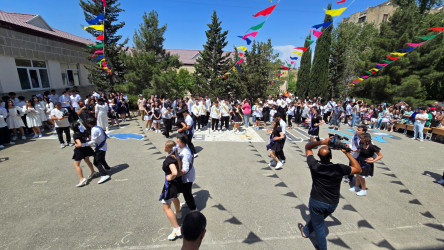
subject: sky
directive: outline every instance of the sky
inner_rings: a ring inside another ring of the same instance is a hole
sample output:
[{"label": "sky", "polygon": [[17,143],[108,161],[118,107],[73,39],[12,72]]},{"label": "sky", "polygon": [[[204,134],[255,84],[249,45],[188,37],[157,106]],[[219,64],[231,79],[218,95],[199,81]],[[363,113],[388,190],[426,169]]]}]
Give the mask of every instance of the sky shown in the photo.
[{"label": "sky", "polygon": [[[331,2],[333,9],[348,7],[342,15],[334,19],[335,24],[341,22],[342,18],[347,17],[351,14],[385,2],[385,0],[348,0],[344,3],[337,4],[335,0],[240,0],[120,0],[121,8],[126,11],[121,13],[120,20],[127,24],[119,31],[123,38],[130,38],[128,46],[132,46],[132,36],[141,23],[144,12],[157,11],[161,25],[167,24],[167,30],[165,36],[164,49],[187,49],[200,50],[206,41],[205,31],[208,29],[207,24],[211,22],[211,17],[215,9],[222,24],[222,28],[229,31],[227,38],[229,43],[225,50],[232,51],[234,46],[247,46],[244,40],[237,37],[246,34],[248,28],[263,22],[267,18],[262,16],[254,18],[252,15],[274,4],[279,3],[255,39],[266,42],[270,38],[276,53],[280,53],[280,58],[289,58],[291,52],[294,47],[303,46],[305,38],[309,33],[308,29],[317,24],[323,23],[325,14],[323,10]],[[0,10],[11,12],[41,15],[50,26],[85,38],[91,38],[87,32],[82,29],[82,25],[87,25],[78,0],[66,0],[62,1],[50,0],[0,0]]]}]

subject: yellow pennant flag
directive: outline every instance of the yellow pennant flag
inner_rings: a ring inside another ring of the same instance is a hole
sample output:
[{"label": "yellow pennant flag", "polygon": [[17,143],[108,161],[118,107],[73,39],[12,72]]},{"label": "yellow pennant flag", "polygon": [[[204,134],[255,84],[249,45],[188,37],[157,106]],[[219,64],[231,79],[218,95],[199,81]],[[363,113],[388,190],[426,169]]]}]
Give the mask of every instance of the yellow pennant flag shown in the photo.
[{"label": "yellow pennant flag", "polygon": [[372,71],[378,72],[380,70],[376,68],[372,68],[372,69],[369,70]]},{"label": "yellow pennant flag", "polygon": [[233,68],[233,72],[236,72],[236,69],[233,65],[232,70]]},{"label": "yellow pennant flag", "polygon": [[224,74],[226,75],[230,75],[232,73],[228,72],[226,73]]},{"label": "yellow pennant flag", "polygon": [[90,26],[86,26],[82,29],[87,30],[85,29],[90,28],[100,31],[104,31],[104,25],[92,25]]},{"label": "yellow pennant flag", "polygon": [[300,56],[302,56],[302,53],[297,51],[294,51],[291,53],[296,54]]},{"label": "yellow pennant flag", "polygon": [[391,55],[399,56],[403,56],[407,54],[408,53],[399,53],[395,52],[397,53],[391,53]]},{"label": "yellow pennant flag", "polygon": [[359,80],[364,81],[364,79],[362,78],[358,78]]},{"label": "yellow pennant flag", "polygon": [[325,13],[328,15],[332,16],[332,17],[341,15],[347,8],[342,8],[340,9],[325,10],[324,8]]},{"label": "yellow pennant flag", "polygon": [[245,52],[247,49],[246,47],[242,46],[236,48],[239,49]]}]

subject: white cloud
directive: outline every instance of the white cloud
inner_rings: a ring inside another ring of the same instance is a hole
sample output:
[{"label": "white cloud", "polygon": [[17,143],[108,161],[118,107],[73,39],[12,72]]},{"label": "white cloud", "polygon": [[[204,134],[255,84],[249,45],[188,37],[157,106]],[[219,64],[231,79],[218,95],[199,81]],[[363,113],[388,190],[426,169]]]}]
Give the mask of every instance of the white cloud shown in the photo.
[{"label": "white cloud", "polygon": [[290,56],[293,57],[299,57],[299,59],[295,62],[296,66],[295,64],[296,69],[298,66],[299,68],[300,56],[290,53],[295,50],[293,49],[297,46],[291,45],[283,45],[281,46],[274,46],[273,49],[279,53],[279,59],[283,62],[288,61],[286,62],[290,62]]}]

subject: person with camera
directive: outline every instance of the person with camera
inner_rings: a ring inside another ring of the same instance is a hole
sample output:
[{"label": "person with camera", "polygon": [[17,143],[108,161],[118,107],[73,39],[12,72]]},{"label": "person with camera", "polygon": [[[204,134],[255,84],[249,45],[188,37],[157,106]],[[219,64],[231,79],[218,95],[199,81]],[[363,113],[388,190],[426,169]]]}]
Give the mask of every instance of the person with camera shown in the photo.
[{"label": "person with camera", "polygon": [[[310,220],[305,226],[301,223],[297,224],[303,238],[308,238],[313,231],[315,231],[318,245],[321,250],[327,249],[324,219],[334,212],[339,202],[341,181],[344,175],[355,174],[361,173],[361,167],[356,159],[351,155],[350,150],[346,149],[347,145],[343,144],[339,141],[335,141],[331,143],[331,137],[321,141],[317,141],[309,143],[305,146],[308,167],[309,166],[313,182],[309,200]],[[331,162],[332,158],[332,149],[339,149],[344,153],[351,163],[351,166],[343,164],[336,164]],[[317,154],[321,161],[316,160],[314,156],[313,149],[322,145]]]},{"label": "person with camera", "polygon": [[55,110],[54,108],[51,112],[51,119],[55,121],[55,126],[59,141],[62,149],[65,148],[65,143],[63,139],[63,133],[65,133],[66,139],[69,146],[73,146],[74,145],[71,141],[71,137],[69,129],[70,125],[69,120],[68,122],[69,115],[68,110],[64,108],[62,108],[62,103],[58,102],[55,105]]},{"label": "person with camera", "polygon": [[[350,188],[350,191],[355,191],[357,196],[366,196],[367,192],[366,183],[366,178],[373,176],[374,170],[374,163],[384,157],[380,151],[380,148],[372,144],[371,134],[366,133],[360,134],[360,139],[359,154],[357,159],[360,164],[362,169],[361,173],[356,175],[356,183],[354,187]],[[375,153],[376,157],[374,158]]]}]

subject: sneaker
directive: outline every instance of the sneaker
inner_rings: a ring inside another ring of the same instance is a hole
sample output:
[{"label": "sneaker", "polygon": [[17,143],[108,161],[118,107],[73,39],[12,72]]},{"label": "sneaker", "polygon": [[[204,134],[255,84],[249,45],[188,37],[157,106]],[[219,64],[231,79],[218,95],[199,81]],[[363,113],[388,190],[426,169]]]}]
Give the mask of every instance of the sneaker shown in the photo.
[{"label": "sneaker", "polygon": [[65,148],[65,144],[62,143],[60,147],[61,149]]},{"label": "sneaker", "polygon": [[42,138],[42,134],[39,134],[38,137],[41,138]]},{"label": "sneaker", "polygon": [[6,146],[1,145],[0,144],[0,149],[6,148],[4,147]]},{"label": "sneaker", "polygon": [[282,163],[285,164],[285,160],[281,160]]},{"label": "sneaker", "polygon": [[358,196],[366,196],[367,192],[366,190],[361,190],[355,194]]},{"label": "sneaker", "polygon": [[102,176],[98,182],[98,184],[101,184],[105,182],[110,179],[110,176],[108,175],[104,175],[106,176]]},{"label": "sneaker", "polygon": [[87,183],[87,179],[85,178],[84,177],[80,183],[75,186],[78,187],[82,187],[86,185]]},{"label": "sneaker", "polygon": [[425,140],[421,139],[420,142],[423,142]]},{"label": "sneaker", "polygon": [[361,191],[361,189],[355,186],[351,188],[348,190],[352,192],[357,192]]},{"label": "sneaker", "polygon": [[188,208],[188,204],[187,206],[186,202],[180,204],[181,208]]},{"label": "sneaker", "polygon": [[68,143],[69,146],[74,146],[76,144],[72,143]]},{"label": "sneaker", "polygon": [[438,184],[444,185],[444,179],[439,180],[441,181],[437,181]]},{"label": "sneaker", "polygon": [[276,166],[277,163],[273,160],[272,159],[268,165],[269,167],[273,167]]},{"label": "sneaker", "polygon": [[195,155],[194,153],[194,158],[197,158],[198,157],[198,153],[196,153]]},{"label": "sneaker", "polygon": [[173,241],[182,236],[180,231],[180,227],[179,229],[173,229],[172,233],[168,236],[168,240]]},{"label": "sneaker", "polygon": [[87,179],[91,179],[97,176],[98,172],[95,172],[91,173]]},{"label": "sneaker", "polygon": [[182,217],[182,212],[180,211],[176,213],[176,217],[179,221]]},{"label": "sneaker", "polygon": [[145,127],[145,131],[148,131],[150,129],[146,128]]},{"label": "sneaker", "polygon": [[282,168],[283,164],[282,162],[278,162],[275,168],[275,170],[278,170]]},{"label": "sneaker", "polygon": [[11,145],[15,145],[15,142],[12,141],[8,144]]},{"label": "sneaker", "polygon": [[410,139],[415,140],[417,139],[414,137]]},{"label": "sneaker", "polygon": [[11,140],[13,141],[17,140],[17,137],[15,136],[13,136]]},{"label": "sneaker", "polygon": [[22,136],[21,138],[22,140],[26,140],[26,136]]},{"label": "sneaker", "polygon": [[32,137],[33,139],[38,138],[38,135],[35,135]]}]

